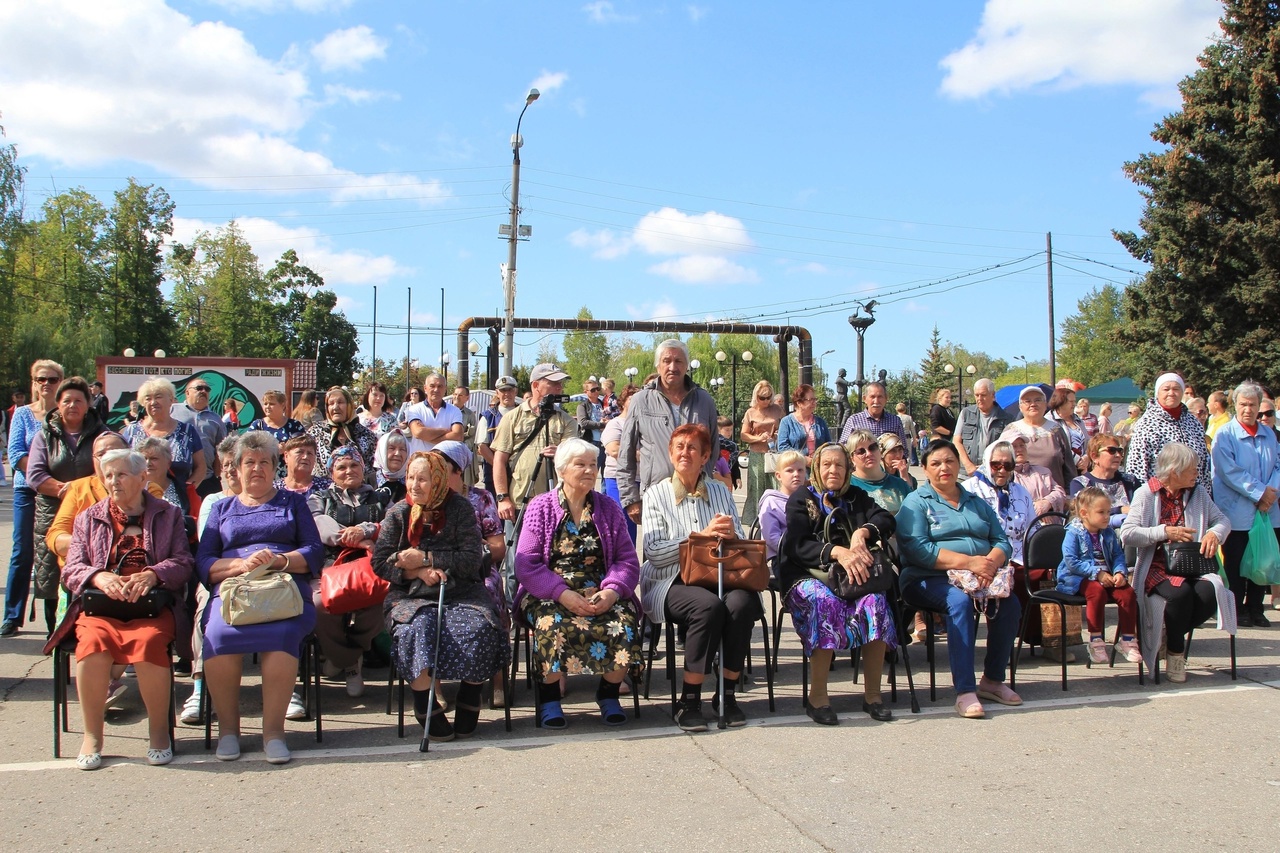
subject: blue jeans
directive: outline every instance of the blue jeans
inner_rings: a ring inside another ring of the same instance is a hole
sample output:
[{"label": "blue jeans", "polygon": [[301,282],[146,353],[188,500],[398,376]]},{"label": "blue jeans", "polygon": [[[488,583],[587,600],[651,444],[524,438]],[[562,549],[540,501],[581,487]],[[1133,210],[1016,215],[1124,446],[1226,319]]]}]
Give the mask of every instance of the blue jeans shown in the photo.
[{"label": "blue jeans", "polygon": [[[974,669],[976,636],[975,610],[972,598],[949,583],[945,572],[937,571],[923,579],[903,584],[902,599],[910,606],[924,606],[944,613],[947,623],[947,646],[953,685],[958,694],[975,692],[977,688]],[[988,610],[988,632],[983,676],[994,682],[1003,683],[1020,623],[1021,605],[1015,596],[999,600],[994,615]]]},{"label": "blue jeans", "polygon": [[12,537],[12,552],[6,586],[4,621],[15,621],[21,625],[24,621],[23,615],[29,594],[34,558],[34,490],[24,487],[14,487],[13,492],[14,517]]},{"label": "blue jeans", "polygon": [[[616,478],[603,478],[604,488],[604,493],[620,504],[620,493],[618,487]],[[629,516],[626,516],[626,523],[633,546],[636,542],[637,534],[637,529],[635,523],[631,520]]]}]

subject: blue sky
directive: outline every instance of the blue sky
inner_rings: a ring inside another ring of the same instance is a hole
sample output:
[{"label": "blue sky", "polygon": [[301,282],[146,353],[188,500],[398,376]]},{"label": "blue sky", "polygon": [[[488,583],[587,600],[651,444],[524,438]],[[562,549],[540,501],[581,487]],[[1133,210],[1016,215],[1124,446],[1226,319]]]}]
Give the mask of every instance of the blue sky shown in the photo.
[{"label": "blue sky", "polygon": [[[237,218],[266,268],[288,247],[325,277],[362,333],[362,356],[370,356],[374,284],[380,324],[402,324],[412,286],[413,358],[439,361],[440,288],[446,288],[446,346],[463,317],[498,312],[511,167],[510,136],[530,85],[544,93],[525,113],[521,203],[534,237],[520,246],[517,315],[572,316],[585,303],[598,319],[734,319],[808,326],[827,370],[854,365],[855,338],[846,321],[854,298],[883,303],[867,339],[867,364],[894,370],[918,364],[935,323],[944,338],[1003,358],[1048,356],[1043,234],[1053,231],[1058,319],[1105,280],[1124,285],[1140,267],[1108,234],[1136,226],[1142,200],[1121,165],[1153,147],[1149,130],[1178,103],[1176,84],[1217,29],[1214,0],[950,0],[909,4],[718,2],[416,3],[364,0],[123,0],[105,3],[52,1],[0,5],[0,120],[28,169],[28,205],[78,184],[106,198],[131,175],[164,186],[177,204],[177,240]],[[378,334],[378,357],[405,357],[404,331],[386,328]],[[516,361],[532,364],[546,333],[518,333]]]}]

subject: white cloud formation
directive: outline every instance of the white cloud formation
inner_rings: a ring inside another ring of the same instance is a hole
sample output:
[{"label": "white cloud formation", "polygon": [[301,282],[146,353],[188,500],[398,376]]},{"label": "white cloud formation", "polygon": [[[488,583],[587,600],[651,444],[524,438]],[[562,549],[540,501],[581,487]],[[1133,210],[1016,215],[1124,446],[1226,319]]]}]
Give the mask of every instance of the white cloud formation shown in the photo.
[{"label": "white cloud formation", "polygon": [[386,175],[371,179],[340,168],[323,154],[298,147],[289,138],[306,125],[317,106],[304,73],[293,65],[261,56],[239,30],[222,23],[194,21],[157,0],[121,0],[108,4],[52,0],[40,3],[0,3],[0,91],[4,92],[5,129],[25,154],[45,157],[64,165],[92,166],[122,159],[223,189],[261,187],[262,177],[235,179],[239,176],[269,176],[272,187],[338,186],[339,198],[404,197],[438,199],[450,194],[438,181],[424,182],[410,176]]},{"label": "white cloud formation", "polygon": [[621,23],[630,23],[638,20],[637,16],[618,13],[610,0],[595,0],[581,7],[587,14],[590,21],[598,24]]},{"label": "white cloud formation", "polygon": [[611,229],[602,229],[594,232],[578,229],[568,235],[569,244],[590,252],[594,258],[609,260],[624,257],[636,248],[650,255],[675,256],[648,267],[648,272],[683,283],[704,283],[727,284],[753,283],[760,280],[756,272],[730,260],[728,256],[750,249],[753,245],[744,225],[738,219],[711,211],[701,214],[688,214],[669,207],[644,215],[630,234],[621,234]]},{"label": "white cloud formation", "polygon": [[399,95],[395,93],[353,88],[338,84],[325,84],[324,89],[327,103],[335,103],[341,101],[346,101],[357,105],[386,99],[399,100]]},{"label": "white cloud formation", "polygon": [[324,71],[345,70],[360,70],[368,61],[385,58],[388,43],[376,35],[372,29],[364,25],[333,31],[311,48],[311,55]]},{"label": "white cloud formation", "polygon": [[[258,257],[265,270],[270,268],[284,251],[292,248],[297,252],[300,262],[320,274],[328,285],[373,285],[385,283],[393,278],[411,274],[413,270],[401,265],[389,255],[376,255],[360,250],[341,250],[332,248],[332,240],[316,229],[307,227],[290,227],[275,221],[256,217],[236,218],[236,224]],[[172,242],[188,244],[202,231],[213,232],[227,224],[175,216]]]},{"label": "white cloud formation", "polygon": [[1067,89],[1085,85],[1131,84],[1144,88],[1144,99],[1159,105],[1177,104],[1176,81],[1196,68],[1196,56],[1219,31],[1216,20],[1223,10],[1219,0],[1035,0],[987,0],[977,34],[963,47],[940,60],[946,73],[941,85],[942,93],[955,98],[971,98],[1043,87]]},{"label": "white cloud formation", "polygon": [[569,78],[569,74],[563,71],[555,72],[551,72],[544,69],[540,75],[532,82],[530,88],[534,88],[539,90],[540,94],[545,95],[559,89]]}]

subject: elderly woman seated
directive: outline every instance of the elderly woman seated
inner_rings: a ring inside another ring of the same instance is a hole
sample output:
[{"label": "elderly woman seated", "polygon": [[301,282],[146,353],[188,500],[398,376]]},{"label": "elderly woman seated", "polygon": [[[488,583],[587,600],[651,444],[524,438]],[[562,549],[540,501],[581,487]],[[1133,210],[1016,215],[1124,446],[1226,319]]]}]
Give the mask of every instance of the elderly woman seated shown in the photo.
[{"label": "elderly woman seated", "polygon": [[[149,743],[147,763],[160,766],[173,760],[169,726],[171,674],[169,646],[181,630],[190,630],[181,593],[192,572],[192,558],[188,548],[181,511],[146,493],[145,459],[131,450],[113,449],[100,460],[108,497],[85,510],[75,521],[62,582],[76,599],[62,624],[75,629],[77,667],[76,684],[84,720],[84,738],[76,766],[88,771],[101,767],[105,703],[113,665],[133,664],[148,717]],[[119,608],[118,617],[83,613],[87,591],[100,591],[109,610]],[[60,627],[50,644],[55,643],[66,628]],[[151,597],[154,609],[144,606]]]},{"label": "elderly woman seated", "polygon": [[[787,534],[783,539],[777,567],[781,585],[786,592],[786,604],[812,670],[812,686],[805,712],[818,724],[835,726],[839,719],[830,704],[826,685],[835,650],[861,647],[865,687],[861,709],[878,722],[893,719],[880,697],[880,682],[886,650],[897,646],[895,621],[885,592],[875,592],[850,600],[840,596],[816,575],[826,575],[823,563],[838,563],[854,584],[868,581],[874,560],[869,546],[884,546],[895,530],[894,516],[849,480],[850,465],[843,446],[828,443],[814,451],[808,488],[795,490],[787,501]],[[846,545],[826,541],[823,529],[832,513],[840,515],[851,534]]]},{"label": "elderly woman seated", "polygon": [[[303,641],[315,626],[316,614],[311,599],[311,579],[319,575],[325,554],[314,520],[303,496],[273,486],[278,450],[276,440],[262,431],[250,431],[239,438],[233,459],[239,474],[240,494],[218,501],[209,513],[197,553],[197,568],[202,581],[212,590],[203,618],[203,651],[205,680],[218,720],[219,741],[215,757],[227,761],[240,758],[240,721],[239,694],[244,654],[260,654],[263,699],[262,726],[265,753],[270,764],[284,764],[292,758],[284,737],[285,714],[298,715],[290,706],[300,704],[293,690]],[[222,582],[248,573],[260,567],[290,574],[302,598],[302,613],[291,618],[248,625],[229,625],[222,616]]]},{"label": "elderly woman seated", "polygon": [[[381,521],[392,502],[387,491],[366,485],[363,459],[355,447],[343,446],[335,450],[330,458],[331,487],[311,494],[307,500],[325,549],[325,565],[331,567],[344,551],[355,550],[362,556],[373,551]],[[317,610],[315,633],[324,657],[323,674],[328,678],[344,678],[348,696],[355,698],[364,694],[364,684],[361,672],[362,657],[383,629],[381,602],[347,613],[330,613],[321,606],[318,588],[313,597]]]},{"label": "elderly woman seated", "polygon": [[158,437],[143,437],[134,442],[133,449],[144,457],[146,464],[146,476],[149,481],[161,490],[163,500],[177,507],[185,514],[189,512],[190,503],[185,483],[175,478],[171,469],[172,461],[172,451],[170,443]]},{"label": "elderly woman seated", "polygon": [[361,423],[355,409],[355,402],[350,392],[340,386],[333,386],[326,391],[324,397],[324,417],[308,428],[307,434],[316,440],[317,458],[322,470],[327,469],[331,453],[341,446],[354,445],[358,450],[371,477],[378,437]]},{"label": "elderly woman seated", "polygon": [[503,523],[498,514],[497,504],[491,492],[479,487],[466,485],[463,472],[471,465],[472,453],[462,441],[446,440],[436,444],[432,451],[445,456],[450,463],[449,486],[452,491],[467,499],[474,512],[485,547],[488,551],[490,570],[485,579],[486,586],[500,615],[504,631],[510,632],[510,613],[505,594],[505,585],[501,572],[507,549]]},{"label": "elderly woman seated", "polygon": [[928,446],[923,461],[927,481],[906,499],[897,517],[898,539],[904,564],[900,582],[905,603],[946,614],[947,640],[952,681],[957,694],[955,706],[960,717],[979,718],[985,714],[980,698],[1007,705],[1021,705],[1022,699],[1004,683],[1022,609],[1016,597],[997,599],[979,605],[989,620],[983,679],[975,684],[974,666],[977,635],[974,614],[976,600],[949,580],[949,570],[968,570],[986,587],[1013,552],[996,512],[984,500],[958,486],[959,457],[952,443],[936,440]]},{"label": "elderly woman seated", "polygon": [[[746,725],[746,717],[736,701],[736,690],[755,621],[761,617],[762,605],[758,593],[740,589],[727,591],[722,600],[713,589],[684,585],[680,577],[679,547],[692,531],[719,537],[744,537],[733,496],[722,484],[703,476],[703,469],[711,455],[712,440],[707,428],[696,423],[676,427],[669,441],[669,456],[675,471],[672,477],[649,486],[642,507],[644,563],[641,567],[640,592],[645,613],[653,623],[672,622],[686,629],[683,690],[675,712],[675,722],[683,731],[705,731],[707,727],[701,704],[701,691],[716,648],[722,645],[721,671],[725,684],[724,720],[733,727]],[[712,706],[719,711],[718,694]]]},{"label": "elderly woman seated", "polygon": [[[410,682],[416,716],[434,742],[473,735],[478,725],[482,683],[509,660],[510,650],[499,616],[481,575],[482,553],[480,532],[470,503],[449,488],[450,462],[443,454],[418,452],[410,458],[406,481],[407,499],[393,506],[383,521],[373,556],[373,570],[392,585],[384,603],[385,622],[392,639],[392,662],[397,671]],[[451,725],[438,701],[431,707],[430,685],[433,675],[445,680],[460,680],[455,718]],[[443,625],[437,625],[438,603],[443,600]]]},{"label": "elderly woman seated", "polygon": [[1218,628],[1234,635],[1237,629],[1235,599],[1215,571],[1195,578],[1170,575],[1166,543],[1198,542],[1201,555],[1214,560],[1220,545],[1230,532],[1230,522],[1209,496],[1208,490],[1198,482],[1200,458],[1189,446],[1172,441],[1164,446],[1155,457],[1154,478],[1136,490],[1131,507],[1119,531],[1122,545],[1138,549],[1133,585],[1138,595],[1140,640],[1143,660],[1154,669],[1163,634],[1167,641],[1166,673],[1170,682],[1180,683],[1186,681],[1186,636],[1192,629],[1216,614]]},{"label": "elderly woman seated", "polygon": [[540,723],[555,730],[567,726],[561,703],[565,675],[589,673],[601,676],[595,695],[604,725],[619,726],[628,720],[619,703],[620,685],[629,669],[640,660],[639,603],[634,593],[640,567],[620,506],[608,496],[593,491],[597,475],[597,447],[573,437],[559,443],[553,462],[561,487],[533,498],[526,508],[515,561],[517,607],[533,630],[534,663],[541,680],[539,688]]},{"label": "elderly woman seated", "polygon": [[407,471],[407,463],[410,455],[409,440],[405,433],[398,429],[393,429],[380,436],[375,454],[375,470],[377,478],[377,485],[388,490],[394,502],[402,501],[405,496],[405,478]]},{"label": "elderly woman seated", "polygon": [[[317,458],[317,441],[312,435],[304,434],[291,438],[279,445],[285,471],[285,476],[274,481],[275,488],[282,489],[301,495],[305,498],[316,492],[328,489],[333,483],[325,476],[316,474]],[[321,472],[327,469],[321,467]]]}]

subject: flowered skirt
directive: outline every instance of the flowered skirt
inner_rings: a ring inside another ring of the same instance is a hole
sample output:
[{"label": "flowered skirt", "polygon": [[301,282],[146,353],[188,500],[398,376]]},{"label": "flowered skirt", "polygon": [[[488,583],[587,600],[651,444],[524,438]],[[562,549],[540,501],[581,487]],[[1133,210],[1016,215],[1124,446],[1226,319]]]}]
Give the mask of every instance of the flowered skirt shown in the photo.
[{"label": "flowered skirt", "polygon": [[391,655],[395,670],[408,680],[417,679],[423,672],[434,669],[435,676],[443,680],[462,680],[478,683],[493,677],[496,672],[506,667],[511,657],[506,632],[502,629],[494,609],[463,601],[445,604],[438,662],[435,654],[437,609],[433,606],[420,608],[410,622],[393,625]]},{"label": "flowered skirt", "polygon": [[627,669],[642,662],[642,649],[636,606],[629,600],[620,600],[608,611],[593,617],[576,616],[559,603],[526,596],[522,606],[527,622],[533,626],[533,648],[535,664],[541,674],[562,673],[573,675],[586,673],[601,674]]},{"label": "flowered skirt", "polygon": [[787,594],[786,605],[807,657],[815,650],[836,650],[851,649],[876,640],[884,641],[890,649],[897,648],[897,633],[893,615],[886,596],[882,593],[867,595],[853,602],[847,601],[834,594],[826,584],[816,579],[805,579],[794,585]]}]

